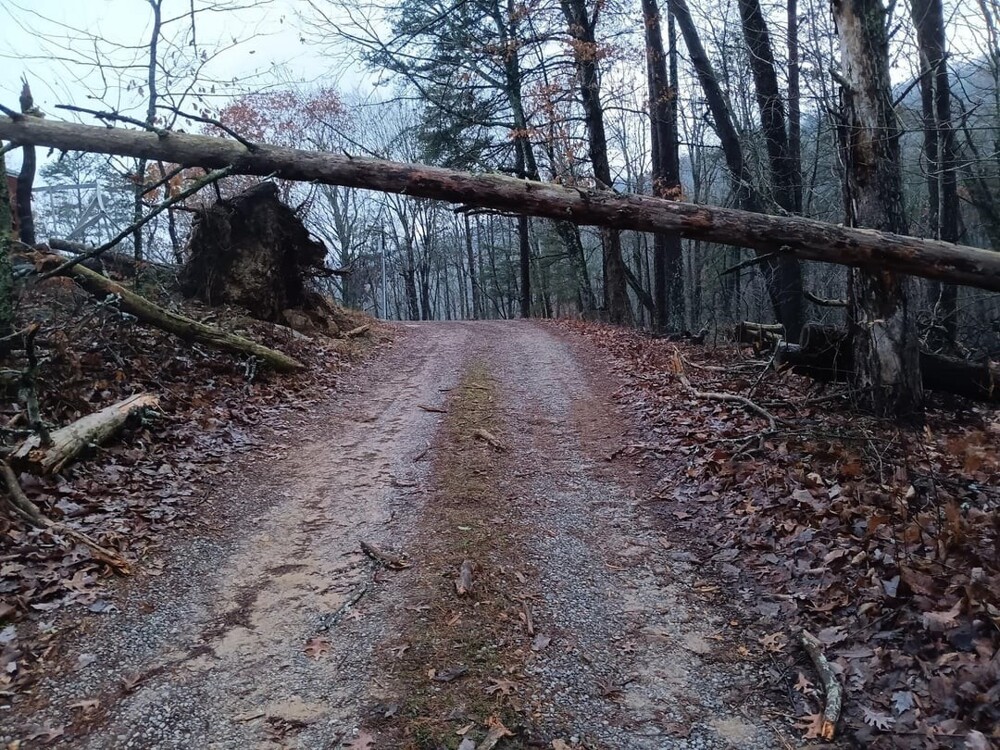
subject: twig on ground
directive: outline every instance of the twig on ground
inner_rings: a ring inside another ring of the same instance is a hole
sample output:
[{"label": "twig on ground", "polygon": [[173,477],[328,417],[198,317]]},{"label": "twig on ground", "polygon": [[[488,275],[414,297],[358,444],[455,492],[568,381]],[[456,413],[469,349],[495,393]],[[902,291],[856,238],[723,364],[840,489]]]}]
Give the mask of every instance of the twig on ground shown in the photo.
[{"label": "twig on ground", "polygon": [[483,428],[478,428],[472,432],[472,437],[483,441],[498,451],[502,451],[506,450],[506,446],[497,438],[488,431]]},{"label": "twig on ground", "polygon": [[360,545],[362,552],[378,563],[391,570],[401,570],[411,567],[411,564],[399,557],[382,551],[377,546],[361,541]]},{"label": "twig on ground", "polygon": [[7,504],[15,514],[32,525],[47,529],[50,533],[64,535],[88,547],[93,552],[94,557],[107,564],[119,573],[130,574],[130,565],[116,553],[100,545],[85,534],[48,518],[24,493],[14,472],[6,461],[1,461],[0,466],[0,473],[8,491]]},{"label": "twig on ground", "polygon": [[776,430],[777,420],[772,414],[746,397],[734,394],[715,392],[707,392],[701,391],[694,387],[684,371],[682,358],[679,352],[675,347],[674,364],[674,371],[684,387],[696,397],[704,399],[741,404],[748,410],[767,420],[771,431]]},{"label": "twig on ground", "polygon": [[324,632],[339,624],[352,608],[369,590],[370,582],[366,580],[360,584],[346,601],[334,612],[321,617],[320,624],[317,628],[317,632]]},{"label": "twig on ground", "polygon": [[424,411],[434,413],[447,413],[447,409],[436,407],[421,404],[417,404],[418,408]]},{"label": "twig on ground", "polygon": [[823,684],[825,697],[825,707],[822,715],[821,736],[827,740],[833,740],[836,732],[836,725],[840,716],[842,705],[842,693],[840,685],[823,651],[821,642],[817,638],[807,631],[803,630],[800,635],[800,642],[803,647],[810,657]]}]

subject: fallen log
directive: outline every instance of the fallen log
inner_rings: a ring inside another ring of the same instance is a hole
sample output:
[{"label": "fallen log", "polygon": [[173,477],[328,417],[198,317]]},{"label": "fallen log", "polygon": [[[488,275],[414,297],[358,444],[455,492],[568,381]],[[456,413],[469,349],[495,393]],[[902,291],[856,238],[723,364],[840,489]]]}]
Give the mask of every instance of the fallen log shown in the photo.
[{"label": "fallen log", "polygon": [[734,339],[739,343],[757,345],[772,344],[776,343],[784,337],[784,327],[780,324],[766,324],[749,321],[743,321],[737,324],[734,334]]},{"label": "fallen log", "polygon": [[96,412],[87,415],[64,427],[49,433],[50,443],[43,446],[40,436],[33,436],[24,441],[11,456],[11,460],[19,467],[40,474],[52,474],[60,471],[86,449],[102,444],[119,432],[132,415],[147,409],[155,409],[159,402],[156,395],[145,393],[132,396]]},{"label": "fallen log", "polygon": [[[822,381],[848,381],[853,369],[853,354],[846,329],[827,326],[807,326],[804,330],[801,344],[778,343],[776,362],[791,367],[792,371]],[[1000,363],[990,361],[976,362],[954,358],[926,351],[920,351],[920,367],[924,389],[957,395],[976,400],[996,403],[1000,402]]]},{"label": "fallen log", "polygon": [[239,141],[200,135],[89,126],[21,116],[11,111],[14,117],[0,116],[0,139],[67,150],[114,154],[209,168],[232,167],[232,172],[352,187],[450,201],[462,205],[506,209],[517,213],[566,220],[579,224],[660,233],[678,233],[689,238],[771,252],[779,248],[797,258],[871,269],[882,269],[1000,292],[1000,253],[933,240],[830,224],[802,217],[769,215],[637,195],[619,195],[607,190],[587,190],[493,174],[472,174],[443,168],[258,144],[251,148]]},{"label": "fallen log", "polygon": [[350,339],[358,337],[367,334],[371,328],[370,324],[366,324],[357,327],[348,331],[344,335],[344,337]]},{"label": "fallen log", "polygon": [[[303,370],[305,366],[297,360],[276,350],[271,349],[251,340],[196,321],[165,309],[94,271],[81,265],[76,265],[67,269],[66,273],[88,292],[101,299],[116,295],[121,309],[133,315],[143,322],[173,334],[186,341],[196,341],[211,348],[238,354],[258,357],[267,365],[278,371],[286,372]],[[59,256],[50,256],[61,262]]]}]

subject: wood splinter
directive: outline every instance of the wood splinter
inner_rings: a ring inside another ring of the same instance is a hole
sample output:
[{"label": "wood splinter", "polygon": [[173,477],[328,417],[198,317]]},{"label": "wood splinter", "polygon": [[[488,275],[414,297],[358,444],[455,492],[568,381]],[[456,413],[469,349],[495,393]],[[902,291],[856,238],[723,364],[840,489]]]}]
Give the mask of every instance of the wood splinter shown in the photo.
[{"label": "wood splinter", "polygon": [[815,668],[821,679],[824,688],[825,704],[820,732],[822,737],[827,740],[834,740],[836,725],[839,720],[842,706],[842,689],[830,664],[823,652],[822,644],[817,638],[807,631],[803,630],[800,635],[800,643],[811,658]]},{"label": "wood splinter", "polygon": [[455,582],[456,593],[460,597],[468,595],[472,593],[474,583],[473,579],[474,563],[471,559],[466,559],[462,562],[459,575]]},{"label": "wood splinter", "polygon": [[391,570],[402,570],[411,567],[411,564],[401,558],[391,554],[384,552],[374,545],[361,541],[360,546],[363,553],[376,562]]}]

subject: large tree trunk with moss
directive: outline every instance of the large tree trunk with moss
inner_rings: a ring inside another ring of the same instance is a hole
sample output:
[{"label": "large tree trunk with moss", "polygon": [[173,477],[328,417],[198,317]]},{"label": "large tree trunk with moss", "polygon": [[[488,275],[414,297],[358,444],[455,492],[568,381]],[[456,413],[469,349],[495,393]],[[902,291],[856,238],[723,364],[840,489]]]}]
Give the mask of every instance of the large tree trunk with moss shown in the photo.
[{"label": "large tree trunk with moss", "polygon": [[[831,0],[841,48],[843,121],[841,139],[846,170],[845,181],[847,224],[903,234],[907,227],[904,211],[898,121],[892,105],[885,7],[882,0]],[[886,270],[877,271],[856,269],[851,274],[849,285],[849,315],[854,357],[853,382],[861,398],[877,413],[884,415],[910,415],[922,409],[922,390],[915,319],[907,298],[908,277]]]}]

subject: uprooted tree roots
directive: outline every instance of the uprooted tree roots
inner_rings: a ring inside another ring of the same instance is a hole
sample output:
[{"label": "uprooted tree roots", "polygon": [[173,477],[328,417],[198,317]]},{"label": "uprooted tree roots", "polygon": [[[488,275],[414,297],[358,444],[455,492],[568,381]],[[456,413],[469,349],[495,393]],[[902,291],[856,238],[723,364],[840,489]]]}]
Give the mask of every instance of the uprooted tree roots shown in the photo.
[{"label": "uprooted tree roots", "polygon": [[327,251],[322,243],[314,239],[294,211],[280,200],[278,186],[266,181],[233,197],[222,199],[198,213],[188,245],[189,258],[179,277],[182,292],[212,305],[231,304],[246,308],[255,318],[303,330],[333,335],[356,328],[356,322],[314,289],[315,280],[347,272],[328,268],[325,262]]}]

